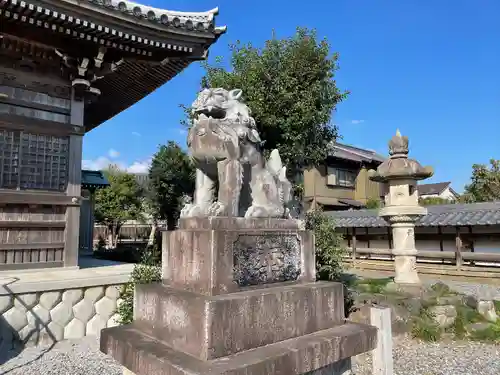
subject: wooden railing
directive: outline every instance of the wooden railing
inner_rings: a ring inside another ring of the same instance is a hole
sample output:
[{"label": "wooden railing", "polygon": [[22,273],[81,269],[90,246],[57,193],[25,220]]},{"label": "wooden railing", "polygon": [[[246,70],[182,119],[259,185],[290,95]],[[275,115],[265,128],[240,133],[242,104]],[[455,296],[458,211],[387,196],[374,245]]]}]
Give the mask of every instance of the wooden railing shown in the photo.
[{"label": "wooden railing", "polygon": [[[417,257],[417,263],[454,265],[459,271],[463,267],[492,267],[500,269],[500,253],[473,252],[469,251],[465,252],[458,249],[456,251],[424,250],[418,250]],[[353,262],[371,260],[392,262],[394,259],[391,249],[369,248],[354,248],[350,247],[345,260]]]},{"label": "wooden railing", "polygon": [[[147,224],[126,224],[120,228],[120,233],[118,243],[144,243],[148,241],[150,232],[151,230],[151,226]],[[95,225],[93,234],[94,234],[93,240],[95,244],[101,236],[104,240],[106,237],[106,228],[101,225]]]}]

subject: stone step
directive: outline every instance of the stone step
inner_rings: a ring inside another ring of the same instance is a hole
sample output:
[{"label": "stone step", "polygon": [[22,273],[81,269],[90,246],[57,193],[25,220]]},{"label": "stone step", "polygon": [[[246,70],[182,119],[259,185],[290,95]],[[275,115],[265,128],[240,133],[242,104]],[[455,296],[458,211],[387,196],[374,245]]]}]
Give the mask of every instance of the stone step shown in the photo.
[{"label": "stone step", "polygon": [[290,375],[307,374],[314,371],[314,375],[325,374],[333,375],[337,373],[333,369],[340,364],[342,360],[347,360],[351,357],[374,349],[376,345],[377,328],[371,326],[347,322],[345,324],[311,334],[291,339],[245,351],[229,356],[207,361],[199,359],[179,351],[141,332],[135,323],[126,326],[104,329],[101,334],[101,351],[110,355],[122,365],[137,375],[207,375]]},{"label": "stone step", "polygon": [[344,323],[343,284],[330,282],[317,282],[313,283],[275,284],[266,288],[252,289],[242,292],[211,296],[176,289],[161,284],[137,285],[134,310],[136,324],[147,334],[177,349],[200,359],[207,360],[221,357],[330,328]]}]

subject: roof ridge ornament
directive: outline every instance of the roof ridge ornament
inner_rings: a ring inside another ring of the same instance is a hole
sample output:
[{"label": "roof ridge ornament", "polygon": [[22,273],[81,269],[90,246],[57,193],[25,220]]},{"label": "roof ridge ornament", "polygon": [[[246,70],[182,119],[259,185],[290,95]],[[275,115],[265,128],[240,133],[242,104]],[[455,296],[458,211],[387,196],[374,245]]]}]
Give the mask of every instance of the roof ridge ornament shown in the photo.
[{"label": "roof ridge ornament", "polygon": [[409,140],[407,136],[402,136],[398,128],[395,136],[393,136],[389,142],[389,153],[392,158],[401,158],[399,157],[407,158],[409,151]]}]

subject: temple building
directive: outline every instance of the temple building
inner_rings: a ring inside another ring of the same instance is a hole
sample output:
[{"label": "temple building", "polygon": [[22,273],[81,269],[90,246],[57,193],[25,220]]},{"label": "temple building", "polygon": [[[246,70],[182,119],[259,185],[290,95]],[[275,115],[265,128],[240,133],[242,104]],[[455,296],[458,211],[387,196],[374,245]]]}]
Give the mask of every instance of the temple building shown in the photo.
[{"label": "temple building", "polygon": [[[82,194],[82,139],[84,134],[131,106],[171,79],[194,61],[206,59],[209,47],[225,32],[225,28],[215,26],[216,9],[199,13],[176,12],[149,7],[127,1],[109,0],[74,1],[70,0],[1,0],[0,5],[0,271],[61,267],[78,268],[78,256]],[[84,188],[93,185],[83,180]]]}]

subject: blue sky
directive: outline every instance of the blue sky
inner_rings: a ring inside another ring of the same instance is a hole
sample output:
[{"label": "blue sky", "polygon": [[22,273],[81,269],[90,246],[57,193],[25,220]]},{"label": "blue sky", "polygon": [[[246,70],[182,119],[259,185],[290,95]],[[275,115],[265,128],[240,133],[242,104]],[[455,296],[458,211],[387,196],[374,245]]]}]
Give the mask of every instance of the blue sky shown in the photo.
[{"label": "blue sky", "polygon": [[[228,32],[211,48],[209,60],[219,56],[229,57],[228,43],[239,40],[261,46],[275,28],[278,38],[293,35],[297,26],[316,28],[320,37],[327,37],[334,50],[340,53],[340,69],[337,76],[338,86],[353,92],[338,108],[333,120],[339,127],[343,142],[387,154],[387,141],[398,129],[410,138],[410,154],[424,165],[433,165],[436,174],[430,181],[452,181],[454,188],[460,191],[469,180],[473,163],[487,163],[490,158],[500,158],[500,21],[500,0],[330,0],[305,2],[292,0],[239,0],[141,0],[145,4],[173,10],[204,11],[218,6],[220,10],[216,25],[228,25]],[[84,139],[85,166],[98,167],[111,160],[136,171],[143,169],[159,145],[173,139],[184,146],[186,137],[179,123],[183,115],[179,104],[190,104],[197,93],[203,69],[196,63],[145,99],[86,135]]]}]

